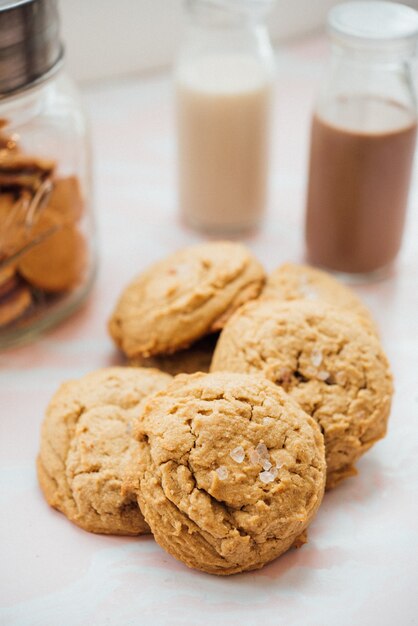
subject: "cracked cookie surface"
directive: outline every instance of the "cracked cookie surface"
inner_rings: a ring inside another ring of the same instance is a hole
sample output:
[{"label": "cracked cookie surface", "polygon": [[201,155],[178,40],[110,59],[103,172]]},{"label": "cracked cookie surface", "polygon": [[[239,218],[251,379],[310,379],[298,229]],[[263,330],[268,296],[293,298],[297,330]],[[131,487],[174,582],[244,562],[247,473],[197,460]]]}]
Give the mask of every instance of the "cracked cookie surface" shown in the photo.
[{"label": "cracked cookie surface", "polygon": [[212,371],[224,370],[249,373],[261,373],[268,379],[283,387],[300,406],[319,423],[325,438],[327,466],[327,488],[333,487],[342,479],[355,473],[354,462],[379,439],[385,436],[393,391],[392,380],[387,359],[378,340],[358,324],[353,323],[353,317],[340,309],[318,302],[298,301],[284,304],[270,300],[246,304],[236,313],[222,332],[215,351],[211,367]]},{"label": "cracked cookie surface", "polygon": [[113,367],[92,372],[78,380],[71,380],[61,386],[50,402],[42,425],[40,448],[37,464],[39,482],[48,503],[66,515],[70,520],[86,530],[98,533],[135,535],[150,532],[132,493],[121,493],[122,481],[133,454],[137,454],[138,445],[132,434],[132,427],[138,415],[141,402],[149,395],[165,387],[171,379],[169,375],[150,369]]},{"label": "cracked cookie surface", "polygon": [[109,331],[115,342],[128,357],[148,357],[160,354],[169,354],[187,347],[200,338],[222,328],[230,315],[243,303],[259,295],[265,280],[264,270],[248,249],[240,244],[226,241],[204,243],[183,249],[156,263],[143,272],[123,291],[109,323]]},{"label": "cracked cookie surface", "polygon": [[378,335],[377,327],[370,312],[357,295],[349,288],[341,283],[328,273],[319,269],[305,265],[289,263],[285,263],[272,272],[268,277],[262,293],[262,298],[276,298],[282,302],[304,299],[312,301],[321,301],[346,310],[358,316],[363,326],[375,335]]},{"label": "cracked cookie surface", "polygon": [[140,506],[157,542],[171,554],[189,566],[214,574],[226,575],[259,568],[287,550],[304,531],[313,517],[322,499],[325,480],[324,443],[318,425],[278,387],[261,377],[221,372],[213,374],[178,375],[165,390],[151,397],[144,403],[137,434],[142,450],[129,484],[129,490],[136,489]]}]

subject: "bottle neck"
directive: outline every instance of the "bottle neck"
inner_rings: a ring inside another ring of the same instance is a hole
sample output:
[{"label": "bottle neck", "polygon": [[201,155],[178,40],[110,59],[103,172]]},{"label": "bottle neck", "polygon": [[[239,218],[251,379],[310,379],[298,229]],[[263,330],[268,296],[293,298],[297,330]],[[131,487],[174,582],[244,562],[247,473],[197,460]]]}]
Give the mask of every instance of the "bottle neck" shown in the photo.
[{"label": "bottle neck", "polygon": [[[249,19],[248,13],[241,10],[235,10],[235,0],[228,1],[204,0],[188,0],[189,17],[178,59],[178,66],[201,57],[216,55],[217,56],[243,55],[257,59],[271,77],[274,70],[274,56],[267,28],[263,20]],[[246,0],[240,0],[244,5]]]},{"label": "bottle neck", "polygon": [[353,66],[360,65],[371,69],[375,68],[394,67],[397,65],[402,67],[406,64],[412,64],[416,58],[418,47],[416,39],[393,42],[383,42],[373,45],[363,43],[360,41],[346,41],[335,38],[331,38],[331,51],[333,59],[340,63],[352,64]]},{"label": "bottle neck", "polygon": [[[338,125],[346,126],[344,120],[350,116],[354,119],[367,117],[369,126],[373,128],[375,123],[385,125],[388,118],[395,117],[413,121],[417,115],[417,101],[412,68],[413,57],[406,55],[382,55],[371,49],[344,45],[333,42],[331,59],[320,90],[316,105],[316,111],[322,117]],[[381,117],[381,122],[374,118]]]}]

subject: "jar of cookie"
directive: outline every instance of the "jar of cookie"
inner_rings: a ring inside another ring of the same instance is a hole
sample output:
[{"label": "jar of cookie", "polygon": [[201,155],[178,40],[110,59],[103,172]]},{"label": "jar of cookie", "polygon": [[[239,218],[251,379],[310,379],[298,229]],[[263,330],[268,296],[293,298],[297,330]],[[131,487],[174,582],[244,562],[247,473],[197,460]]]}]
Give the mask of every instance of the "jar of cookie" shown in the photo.
[{"label": "jar of cookie", "polygon": [[12,0],[0,3],[0,348],[28,339],[67,316],[85,299],[95,275],[95,242],[92,210],[89,142],[86,121],[75,87],[63,71],[63,49],[59,36],[59,20],[56,0],[28,0],[17,3]]}]

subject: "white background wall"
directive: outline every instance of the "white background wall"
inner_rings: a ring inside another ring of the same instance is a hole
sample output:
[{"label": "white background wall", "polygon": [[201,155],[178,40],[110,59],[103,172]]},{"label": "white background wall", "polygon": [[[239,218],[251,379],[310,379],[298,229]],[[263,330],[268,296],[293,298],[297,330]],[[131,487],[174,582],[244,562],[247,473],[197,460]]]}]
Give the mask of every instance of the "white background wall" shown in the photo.
[{"label": "white background wall", "polygon": [[[176,52],[181,36],[182,12],[182,0],[59,0],[62,25],[62,33],[67,52],[67,66],[71,75],[80,82],[120,76],[158,69],[170,65]],[[274,42],[321,28],[330,7],[338,3],[337,0],[278,0],[269,22],[270,31]],[[406,0],[406,3],[418,8],[418,0]]]}]

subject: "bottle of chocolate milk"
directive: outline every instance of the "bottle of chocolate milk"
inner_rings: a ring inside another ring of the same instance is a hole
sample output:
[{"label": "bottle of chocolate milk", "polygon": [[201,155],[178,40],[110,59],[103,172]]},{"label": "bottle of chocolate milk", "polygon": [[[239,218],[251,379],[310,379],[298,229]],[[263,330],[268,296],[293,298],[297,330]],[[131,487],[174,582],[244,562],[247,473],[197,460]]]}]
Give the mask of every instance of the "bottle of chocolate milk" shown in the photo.
[{"label": "bottle of chocolate milk", "polygon": [[330,76],[323,87],[312,121],[306,221],[307,258],[313,263],[328,269],[359,277],[385,275],[392,266],[401,246],[411,179],[417,131],[416,101],[412,86],[410,61],[415,53],[418,39],[418,13],[409,7],[387,2],[351,2],[334,7],[329,16],[328,24],[333,43],[333,56]]}]

